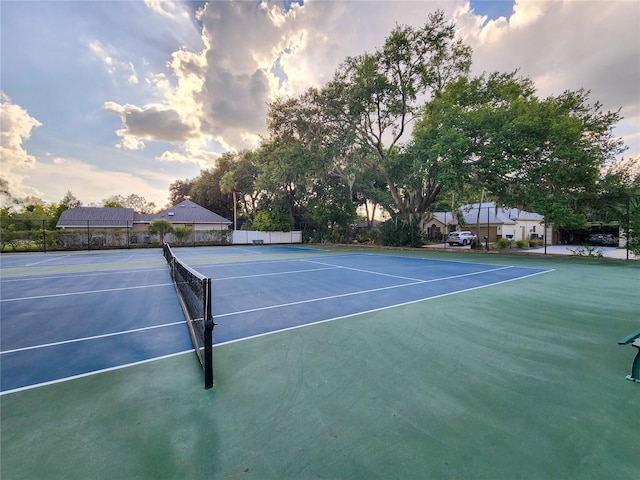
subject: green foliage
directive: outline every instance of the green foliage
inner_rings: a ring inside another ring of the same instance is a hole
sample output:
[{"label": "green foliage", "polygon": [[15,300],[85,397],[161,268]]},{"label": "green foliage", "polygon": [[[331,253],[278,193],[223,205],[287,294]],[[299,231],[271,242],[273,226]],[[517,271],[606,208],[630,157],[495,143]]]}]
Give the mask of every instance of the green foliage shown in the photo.
[{"label": "green foliage", "polygon": [[384,246],[405,246],[417,248],[423,245],[422,233],[417,221],[407,222],[398,217],[383,223],[380,228],[380,240]]},{"label": "green foliage", "polygon": [[529,244],[530,243],[526,240],[517,240],[514,242],[516,247],[522,249],[528,248]]},{"label": "green foliage", "polygon": [[604,163],[622,151],[622,141],[611,136],[612,127],[619,119],[618,112],[603,112],[600,104],[589,105],[589,92],[580,90],[541,100],[536,97],[533,82],[514,73],[509,74],[495,73],[473,79],[463,78],[446,86],[440,95],[426,105],[423,120],[416,125],[411,151],[419,160],[422,183],[410,186],[413,191],[419,185],[436,186],[442,184],[457,192],[466,184],[481,186],[500,203],[540,213],[550,223],[560,227],[575,228],[584,225],[589,207],[597,196],[599,172]]},{"label": "green foliage", "polygon": [[171,205],[175,205],[190,197],[192,189],[196,180],[195,178],[193,179],[177,180],[172,183],[169,188],[170,192],[169,202]]},{"label": "green foliage", "polygon": [[376,244],[380,241],[380,235],[378,231],[373,229],[368,229],[355,235],[355,239],[357,243]]},{"label": "green foliage", "polygon": [[160,242],[163,243],[164,241],[164,236],[169,233],[175,233],[175,228],[169,221],[165,219],[156,219],[151,222],[147,228],[148,233],[152,235],[160,235]]},{"label": "green foliage", "polygon": [[229,172],[233,170],[237,158],[235,153],[226,153],[218,159],[215,168],[202,171],[200,175],[193,181],[193,185],[189,193],[191,200],[207,209],[217,213],[226,218],[232,218],[233,214],[233,196],[231,195],[221,187],[222,178]]},{"label": "green foliage", "polygon": [[593,204],[590,214],[590,221],[617,222],[621,228],[621,236],[627,240],[629,250],[640,256],[640,158],[624,158],[608,164],[600,182],[600,194]]},{"label": "green foliage", "polygon": [[428,95],[436,97],[449,82],[468,73],[471,61],[471,49],[455,39],[455,27],[445,19],[443,12],[438,11],[431,15],[423,27],[397,26],[386,39],[384,46],[373,53],[346,59],[334,76],[334,80],[323,89],[324,105],[328,106],[326,118],[340,131],[351,132],[355,143],[365,151],[360,160],[383,178],[393,203],[393,209],[408,221],[427,209],[428,204],[442,186],[426,186],[428,192],[423,196],[416,185],[424,186],[421,180],[412,167],[412,155],[400,160],[398,156],[399,146],[409,124],[419,113],[423,96]]},{"label": "green foliage", "polygon": [[496,241],[496,246],[502,249],[503,249],[509,246],[509,242],[508,240],[504,238],[501,238]]},{"label": "green foliage", "polygon": [[290,224],[286,215],[282,213],[278,212],[263,210],[257,211],[257,213],[253,222],[253,228],[258,231],[290,231]]},{"label": "green foliage", "polygon": [[138,213],[153,213],[156,207],[153,202],[147,202],[145,198],[136,194],[131,194],[126,198],[121,195],[113,195],[103,200],[103,207],[127,208],[131,208]]},{"label": "green foliage", "polygon": [[174,228],[174,234],[176,238],[177,238],[179,242],[184,243],[191,233],[192,232],[192,228],[188,226],[180,226]]},{"label": "green foliage", "polygon": [[67,191],[65,195],[61,201],[55,209],[54,215],[56,222],[61,216],[62,212],[70,208],[78,207],[82,205],[81,201],[75,197],[71,191]]}]

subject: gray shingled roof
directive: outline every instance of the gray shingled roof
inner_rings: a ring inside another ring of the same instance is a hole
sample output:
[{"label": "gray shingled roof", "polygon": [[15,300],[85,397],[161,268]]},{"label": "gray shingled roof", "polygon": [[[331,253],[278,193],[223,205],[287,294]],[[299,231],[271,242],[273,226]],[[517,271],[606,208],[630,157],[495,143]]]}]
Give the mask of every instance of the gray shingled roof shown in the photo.
[{"label": "gray shingled roof", "polygon": [[63,211],[57,223],[58,228],[75,228],[89,225],[95,227],[112,227],[119,228],[132,226],[134,221],[134,210],[130,208],[120,208],[110,207],[106,208],[94,207],[75,207],[67,210]]},{"label": "gray shingled roof", "polygon": [[[480,208],[480,215],[479,222],[484,225],[488,223],[492,225],[505,224],[515,224],[517,220],[534,220],[543,221],[543,217],[536,213],[528,212],[514,208],[498,207],[497,210],[494,202],[486,202],[481,205],[479,204],[469,204],[461,207],[465,223],[473,225],[478,221],[478,208]],[[444,224],[445,212],[435,212],[431,215]],[[447,225],[457,225],[457,219],[453,218],[450,212],[447,212]]]},{"label": "gray shingled roof", "polygon": [[136,214],[132,208],[98,207],[77,207],[69,209],[63,212],[57,224],[57,228],[76,228],[85,226],[122,228],[127,227],[132,227],[134,223],[150,223],[154,220],[162,218],[177,224],[204,224],[231,225],[231,221],[189,200],[184,201],[172,207],[157,214]]},{"label": "gray shingled roof", "polygon": [[488,223],[493,225],[500,224],[515,224],[515,220],[509,217],[503,208],[496,208],[495,203],[491,202],[486,202],[482,204],[475,204],[465,205],[462,209],[463,214],[466,224],[476,224],[478,220],[478,209],[480,209],[479,223],[485,225]]},{"label": "gray shingled roof", "polygon": [[[183,223],[187,224],[191,223],[204,224],[220,224],[231,225],[231,221],[189,200],[185,200],[172,207],[152,216],[152,220],[162,218],[174,223]],[[139,221],[147,221],[141,219]]]}]

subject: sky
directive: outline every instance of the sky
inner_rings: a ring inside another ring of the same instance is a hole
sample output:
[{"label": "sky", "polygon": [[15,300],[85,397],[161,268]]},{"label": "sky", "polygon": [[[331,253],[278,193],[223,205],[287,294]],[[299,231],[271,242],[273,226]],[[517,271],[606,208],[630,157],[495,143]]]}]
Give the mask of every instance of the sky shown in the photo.
[{"label": "sky", "polygon": [[491,1],[445,0],[329,1],[325,0],[285,1],[232,0],[201,2],[137,0],[91,1],[0,1],[0,177],[7,181],[12,197],[36,196],[48,203],[59,202],[69,190],[85,205],[100,205],[108,196],[137,194],[160,208],[168,205],[170,183],[198,176],[201,170],[212,168],[222,152],[254,148],[266,133],[267,103],[279,97],[300,95],[310,87],[324,86],[345,58],[376,50],[396,25],[423,26],[429,14],[440,8],[456,26],[458,35],[473,49],[472,73],[517,70],[535,82],[540,98],[582,88],[591,90],[590,102],[601,102],[605,110],[620,110],[623,118],[614,131],[629,147],[624,156],[640,159],[640,3],[636,0],[519,0]]}]

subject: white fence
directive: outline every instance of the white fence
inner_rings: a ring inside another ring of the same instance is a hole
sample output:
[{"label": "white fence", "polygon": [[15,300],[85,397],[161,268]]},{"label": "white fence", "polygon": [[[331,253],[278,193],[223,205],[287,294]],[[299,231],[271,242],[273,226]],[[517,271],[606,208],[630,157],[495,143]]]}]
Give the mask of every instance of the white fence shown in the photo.
[{"label": "white fence", "polygon": [[235,230],[233,233],[233,239],[232,243],[235,245],[254,244],[283,244],[302,243],[302,231],[280,232],[248,231],[240,230]]}]

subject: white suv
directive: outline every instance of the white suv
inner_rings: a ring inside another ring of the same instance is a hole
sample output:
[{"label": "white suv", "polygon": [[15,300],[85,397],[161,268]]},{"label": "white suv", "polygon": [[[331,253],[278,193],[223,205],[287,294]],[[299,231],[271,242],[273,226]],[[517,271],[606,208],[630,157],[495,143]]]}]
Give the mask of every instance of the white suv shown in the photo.
[{"label": "white suv", "polygon": [[473,243],[477,240],[477,236],[469,231],[459,231],[450,233],[446,240],[446,241],[450,246],[457,245],[469,245]]}]

